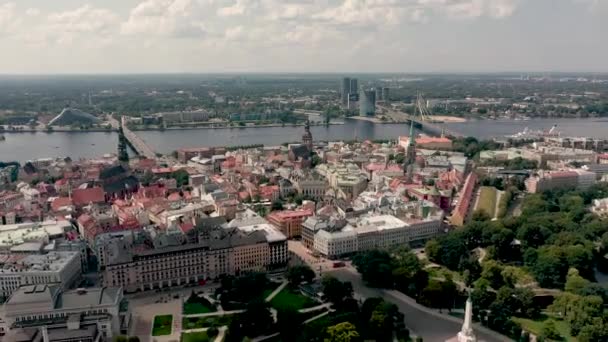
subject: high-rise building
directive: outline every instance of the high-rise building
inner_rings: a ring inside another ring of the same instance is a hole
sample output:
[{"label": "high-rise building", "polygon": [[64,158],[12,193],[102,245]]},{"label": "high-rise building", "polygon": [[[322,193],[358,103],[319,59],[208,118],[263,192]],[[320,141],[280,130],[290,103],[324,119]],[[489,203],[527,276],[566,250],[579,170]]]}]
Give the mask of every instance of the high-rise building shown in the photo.
[{"label": "high-rise building", "polygon": [[383,87],[382,90],[382,100],[386,102],[390,101],[389,100],[389,89],[391,89],[387,87]]},{"label": "high-rise building", "polygon": [[355,78],[351,78],[350,81],[350,92],[351,94],[355,94],[359,92],[358,85],[358,80]]},{"label": "high-rise building", "polygon": [[383,97],[382,88],[380,87],[375,87],[375,97],[376,101],[383,101]]},{"label": "high-rise building", "polygon": [[341,100],[344,106],[348,104],[348,98],[349,94],[351,91],[351,79],[347,77],[346,77],[342,79],[341,90]]},{"label": "high-rise building", "polygon": [[359,98],[360,116],[372,115],[376,114],[375,113],[375,90],[361,90]]}]

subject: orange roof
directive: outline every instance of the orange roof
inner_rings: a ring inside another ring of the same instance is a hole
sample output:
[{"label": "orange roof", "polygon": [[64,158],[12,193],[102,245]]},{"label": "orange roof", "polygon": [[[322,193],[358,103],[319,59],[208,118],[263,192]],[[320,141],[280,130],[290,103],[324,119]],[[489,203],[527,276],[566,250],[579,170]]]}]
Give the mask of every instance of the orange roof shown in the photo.
[{"label": "orange roof", "polygon": [[416,143],[418,144],[435,143],[451,143],[451,140],[447,138],[443,137],[420,137],[416,139]]},{"label": "orange roof", "polygon": [[269,214],[269,218],[272,217],[282,220],[294,218],[298,218],[303,217],[312,216],[313,214],[312,210],[285,210],[281,211],[275,211]]},{"label": "orange roof", "polygon": [[51,207],[53,211],[58,211],[63,207],[72,205],[72,200],[68,197],[57,197],[59,198],[55,198],[51,204]]},{"label": "orange roof", "polygon": [[72,192],[73,203],[78,206],[88,205],[90,203],[100,203],[105,201],[104,190],[100,187],[93,187],[95,188],[81,189],[77,189]]}]

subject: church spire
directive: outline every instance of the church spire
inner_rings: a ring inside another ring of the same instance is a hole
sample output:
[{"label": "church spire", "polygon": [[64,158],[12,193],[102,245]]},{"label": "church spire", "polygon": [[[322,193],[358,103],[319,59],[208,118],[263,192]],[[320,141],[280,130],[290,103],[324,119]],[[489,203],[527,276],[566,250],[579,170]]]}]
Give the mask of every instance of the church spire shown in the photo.
[{"label": "church spire", "polygon": [[409,142],[409,146],[414,146],[415,144],[414,126],[414,121],[412,120],[410,120],[410,125]]},{"label": "church spire", "polygon": [[404,163],[403,167],[406,178],[406,183],[411,183],[413,178],[414,165],[416,160],[416,145],[414,129],[414,121],[410,119],[410,132],[409,141],[408,145],[406,149],[406,154],[404,159]]}]

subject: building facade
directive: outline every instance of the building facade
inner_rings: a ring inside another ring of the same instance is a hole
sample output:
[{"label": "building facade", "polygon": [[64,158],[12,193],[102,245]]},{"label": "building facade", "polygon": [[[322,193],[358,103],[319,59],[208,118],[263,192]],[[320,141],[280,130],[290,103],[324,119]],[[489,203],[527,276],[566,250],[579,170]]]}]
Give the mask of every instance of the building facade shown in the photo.
[{"label": "building facade", "polygon": [[376,94],[374,90],[364,90],[362,89],[359,93],[359,116],[373,116],[375,113],[376,100],[375,95]]},{"label": "building facade", "polygon": [[32,254],[26,255],[13,253],[0,255],[0,263],[3,267],[0,271],[0,296],[7,297],[9,296],[20,287],[26,285],[51,284],[55,284],[61,289],[68,288],[76,282],[82,276],[82,268],[80,252],[57,252],[53,251],[46,254]]},{"label": "building facade", "polygon": [[269,223],[273,225],[278,229],[288,238],[300,237],[302,230],[302,224],[306,218],[313,215],[312,211],[308,210],[285,210],[283,211],[276,211],[271,213],[266,217]]},{"label": "building facade", "polygon": [[[201,281],[216,279],[223,275],[237,275],[244,272],[255,271],[264,271],[274,266],[270,257],[279,253],[274,249],[270,250],[275,241],[269,242],[264,232],[258,230],[254,231],[242,231],[239,227],[229,229],[217,229],[203,234],[205,238],[195,243],[136,251],[122,245],[112,249],[114,253],[106,261],[101,271],[104,286],[121,286],[128,292],[197,283]],[[107,243],[119,243],[112,239]]]},{"label": "building facade", "polygon": [[31,341],[43,341],[45,336],[47,341],[101,341],[110,340],[113,336],[126,333],[130,324],[130,313],[121,288],[91,288],[65,291],[55,285],[27,285],[14,292],[4,305],[4,320],[8,341],[16,341],[18,337],[28,333],[35,336],[40,331],[41,340],[31,339]]}]

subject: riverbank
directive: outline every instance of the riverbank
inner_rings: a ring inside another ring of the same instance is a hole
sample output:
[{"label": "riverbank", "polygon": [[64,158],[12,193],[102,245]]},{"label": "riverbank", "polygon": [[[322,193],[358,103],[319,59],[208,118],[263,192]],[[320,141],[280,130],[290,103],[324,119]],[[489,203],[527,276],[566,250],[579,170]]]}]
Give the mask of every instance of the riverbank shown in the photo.
[{"label": "riverbank", "polygon": [[453,116],[435,115],[433,115],[429,117],[433,120],[440,121],[444,123],[463,123],[468,121],[466,118]]},{"label": "riverbank", "polygon": [[[356,116],[348,117],[348,119],[358,120],[371,122],[375,124],[386,124],[403,123],[407,123],[407,120],[396,121],[391,117],[379,115],[380,116]],[[451,116],[433,115],[429,117],[430,121],[436,123],[464,123],[469,121],[465,118]],[[386,118],[383,121],[382,118]]]},{"label": "riverbank", "polygon": [[[146,128],[142,127],[134,127],[130,129],[133,131],[159,131],[182,130],[191,130],[214,129],[247,129],[252,128],[287,127],[301,127],[305,126],[305,123],[300,123],[296,124],[264,124],[256,125],[254,124],[242,126],[237,125],[233,126],[226,125],[210,126],[181,127],[165,127],[167,128],[150,127]],[[327,124],[323,123],[316,124],[311,122],[310,127],[323,126],[340,125],[344,125],[346,122],[331,122]]]},{"label": "riverbank", "polygon": [[[209,126],[187,127],[169,127],[165,128],[155,127],[149,127],[145,128],[136,126],[131,128],[132,131],[155,131],[159,132],[168,131],[193,130],[222,129],[243,129],[258,128],[281,127],[279,128],[288,127],[302,127],[306,125],[303,123],[299,123],[297,124],[270,124],[256,125],[234,126]],[[106,132],[110,133],[118,131],[115,129],[94,128],[86,129],[74,129],[66,127],[57,127],[52,130],[42,129],[36,129],[26,128],[15,130],[8,130],[0,131],[0,134],[17,133],[46,133],[51,134],[55,132],[68,133]],[[328,124],[323,123],[321,124],[317,124],[311,123],[311,127],[323,126],[344,125],[346,122],[331,122]]]}]

